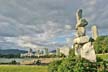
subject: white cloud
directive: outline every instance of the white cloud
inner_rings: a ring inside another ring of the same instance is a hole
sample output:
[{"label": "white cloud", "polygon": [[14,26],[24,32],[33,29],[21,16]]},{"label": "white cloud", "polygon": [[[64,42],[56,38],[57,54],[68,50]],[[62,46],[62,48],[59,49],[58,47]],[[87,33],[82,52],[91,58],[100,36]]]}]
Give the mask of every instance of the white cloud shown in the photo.
[{"label": "white cloud", "polygon": [[68,31],[69,30],[72,28],[71,25],[65,25],[65,27]]},{"label": "white cloud", "polygon": [[[9,0],[0,0],[0,37],[4,39],[2,40],[1,38],[0,43],[5,43],[6,41],[7,46],[11,47],[13,43],[14,44],[14,47],[20,44],[21,48],[24,47],[38,47],[42,46],[43,47],[48,47],[50,48],[55,47],[53,48],[58,47],[66,45],[66,42],[64,45],[62,42],[60,43],[56,41],[54,41],[54,39],[59,38],[69,38],[68,42],[71,43],[71,39],[74,35],[74,27],[76,22],[75,21],[75,13],[77,9],[78,8],[82,8],[84,17],[87,18],[88,22],[89,22],[88,27],[89,28],[94,24],[96,24],[99,28],[100,30],[98,31],[105,31],[102,29],[107,29],[108,25],[108,19],[107,21],[108,12],[107,7],[108,9],[107,0],[101,1],[103,0]],[[7,43],[12,43],[12,44],[7,45],[9,44]],[[108,34],[107,31],[106,34]],[[3,45],[5,44],[0,44]]]}]

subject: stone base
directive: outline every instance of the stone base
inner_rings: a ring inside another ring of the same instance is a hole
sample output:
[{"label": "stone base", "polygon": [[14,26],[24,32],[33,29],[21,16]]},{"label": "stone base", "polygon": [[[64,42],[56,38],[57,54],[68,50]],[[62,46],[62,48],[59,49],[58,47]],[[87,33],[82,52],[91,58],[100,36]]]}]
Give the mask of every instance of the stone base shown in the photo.
[{"label": "stone base", "polygon": [[92,62],[96,62],[96,56],[95,51],[91,42],[89,42],[85,44],[84,45],[81,49],[81,57],[86,59]]}]

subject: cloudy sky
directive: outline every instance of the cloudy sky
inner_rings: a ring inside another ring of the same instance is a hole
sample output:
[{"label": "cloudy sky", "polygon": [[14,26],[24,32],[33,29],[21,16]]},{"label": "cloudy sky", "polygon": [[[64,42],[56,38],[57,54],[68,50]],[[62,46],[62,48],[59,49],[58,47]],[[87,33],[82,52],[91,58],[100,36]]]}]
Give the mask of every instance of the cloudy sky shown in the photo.
[{"label": "cloudy sky", "polygon": [[91,34],[91,26],[95,24],[98,27],[99,31],[99,35],[108,35],[108,4],[108,0],[0,0],[0,49],[14,48],[18,49],[22,49],[30,47],[33,48],[41,48],[46,47],[50,49],[53,49],[58,47],[62,47],[66,45],[70,46],[72,44],[72,40],[74,36],[75,30],[74,28],[76,23],[75,13],[79,8],[83,9],[83,16],[87,19],[89,23],[87,27],[88,33],[90,36]]}]

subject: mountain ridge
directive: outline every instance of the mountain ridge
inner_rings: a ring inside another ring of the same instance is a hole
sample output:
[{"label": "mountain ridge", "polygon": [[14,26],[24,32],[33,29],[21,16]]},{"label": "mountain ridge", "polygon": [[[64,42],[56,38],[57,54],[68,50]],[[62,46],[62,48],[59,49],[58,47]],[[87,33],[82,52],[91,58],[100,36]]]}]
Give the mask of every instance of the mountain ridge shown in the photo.
[{"label": "mountain ridge", "polygon": [[3,49],[5,50],[1,49],[0,50],[0,54],[5,55],[11,54],[15,54],[16,56],[16,54],[27,53],[27,51],[26,50],[14,49]]}]

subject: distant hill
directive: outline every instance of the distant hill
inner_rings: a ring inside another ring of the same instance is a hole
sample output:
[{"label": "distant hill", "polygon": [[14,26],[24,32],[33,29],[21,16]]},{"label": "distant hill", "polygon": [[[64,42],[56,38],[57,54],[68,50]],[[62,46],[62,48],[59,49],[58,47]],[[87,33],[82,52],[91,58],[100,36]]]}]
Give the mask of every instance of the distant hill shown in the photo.
[{"label": "distant hill", "polygon": [[52,53],[56,53],[56,50],[51,50],[53,51],[49,51]]},{"label": "distant hill", "polygon": [[24,50],[14,49],[8,49],[4,50],[0,49],[0,54],[4,55],[11,54],[17,54],[26,53],[28,52]]}]

